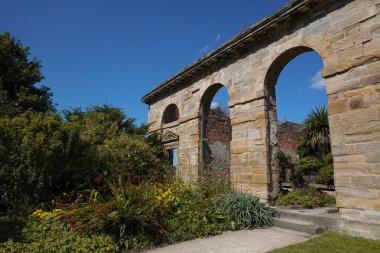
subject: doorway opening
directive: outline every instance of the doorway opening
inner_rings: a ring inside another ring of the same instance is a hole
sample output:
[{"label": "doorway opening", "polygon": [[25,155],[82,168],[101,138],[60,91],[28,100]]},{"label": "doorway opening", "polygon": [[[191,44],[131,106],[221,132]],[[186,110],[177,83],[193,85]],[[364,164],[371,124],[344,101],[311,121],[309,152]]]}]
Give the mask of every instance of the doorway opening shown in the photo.
[{"label": "doorway opening", "polygon": [[312,49],[305,47],[299,47],[288,50],[278,57],[271,66],[265,80],[268,94],[268,113],[269,123],[268,127],[269,139],[269,161],[271,176],[270,197],[276,198],[280,192],[292,191],[292,189],[314,189],[334,196],[334,172],[331,151],[325,82],[321,74],[323,63],[321,57]]},{"label": "doorway opening", "polygon": [[230,161],[231,123],[228,105],[229,96],[226,88],[221,84],[214,84],[206,90],[201,102],[200,119],[200,130],[201,134],[200,157],[201,166],[200,171],[200,179],[203,180],[209,179],[212,177],[218,181],[222,181],[226,183],[230,183]]}]

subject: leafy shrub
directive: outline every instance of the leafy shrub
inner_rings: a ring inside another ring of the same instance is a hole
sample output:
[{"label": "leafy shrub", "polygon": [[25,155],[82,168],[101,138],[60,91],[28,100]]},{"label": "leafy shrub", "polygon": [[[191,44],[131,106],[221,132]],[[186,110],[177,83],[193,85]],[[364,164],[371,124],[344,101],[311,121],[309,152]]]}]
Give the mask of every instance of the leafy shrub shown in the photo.
[{"label": "leafy shrub", "polygon": [[164,224],[168,232],[167,237],[170,242],[176,242],[220,234],[226,227],[226,216],[216,207],[217,197],[214,195],[209,195],[211,191],[203,192],[204,188],[200,188],[198,184],[191,189],[183,190],[177,193],[177,200],[172,208],[172,213],[165,217]]},{"label": "leafy shrub", "polygon": [[88,168],[94,176],[95,174],[103,179],[110,178],[116,179],[120,175],[124,175],[144,177],[156,178],[156,180],[163,180],[167,174],[171,172],[167,166],[164,166],[161,160],[162,152],[160,144],[150,138],[144,138],[146,127],[143,125],[137,128],[134,124],[134,119],[127,117],[119,108],[115,108],[108,105],[90,107],[87,111],[82,111],[78,109],[70,111],[65,111],[65,117],[69,125],[79,129],[79,138],[85,147],[86,152],[81,154],[80,166]]},{"label": "leafy shrub", "polygon": [[86,198],[68,207],[67,213],[61,215],[61,220],[69,225],[74,233],[82,235],[105,233],[113,235],[121,248],[130,249],[136,249],[166,241],[173,242],[182,241],[212,235],[220,234],[226,227],[225,216],[216,206],[218,195],[212,190],[207,191],[198,184],[191,187],[175,182],[167,184],[163,184],[141,181],[136,178],[131,181],[125,180],[112,181],[107,184],[107,189],[101,194],[95,190]]},{"label": "leafy shrub", "polygon": [[118,248],[112,238],[112,237],[104,235],[82,236],[76,234],[72,234],[69,227],[62,223],[49,219],[42,219],[38,220],[29,220],[22,232],[22,239],[19,243],[9,239],[7,242],[0,244],[0,252],[8,253],[29,252],[27,253],[48,252],[60,252],[64,253],[79,252],[89,253],[96,252],[118,252]]},{"label": "leafy shrub", "polygon": [[280,175],[280,182],[286,182],[287,180],[287,175],[292,173],[293,172],[295,168],[295,164],[292,161],[291,157],[283,152],[284,151],[279,150],[279,151],[277,154],[277,158],[279,163]]},{"label": "leafy shrub", "polygon": [[240,192],[231,191],[222,195],[218,203],[218,208],[221,212],[226,214],[228,219],[228,227],[233,230],[244,229],[252,229],[262,227],[269,227],[273,225],[273,216],[277,216],[277,212],[273,209],[265,206],[264,204],[260,202],[258,198],[248,194]]},{"label": "leafy shrub", "polygon": [[325,166],[321,168],[319,172],[320,178],[320,183],[330,185],[334,185],[334,171],[333,166]]},{"label": "leafy shrub", "polygon": [[229,175],[226,175],[226,173],[221,173],[216,169],[209,166],[204,166],[201,171],[202,175],[199,182],[196,182],[192,184],[192,188],[198,191],[199,194],[204,196],[205,198],[218,196],[230,190],[231,188],[230,180],[229,179]]},{"label": "leafy shrub", "polygon": [[321,207],[326,206],[330,204],[335,204],[335,198],[325,192],[319,191],[314,187],[309,187],[305,189],[296,189],[290,192],[280,195],[275,203],[279,206],[302,206],[308,208]]},{"label": "leafy shrub", "polygon": [[[94,245],[99,246],[99,252],[112,252],[117,246],[122,249],[137,249],[163,242],[175,242],[220,234],[223,230],[230,229],[265,227],[272,225],[272,217],[276,212],[259,202],[257,198],[247,194],[223,191],[224,187],[217,188],[209,184],[197,183],[190,186],[175,182],[164,184],[153,182],[140,181],[137,176],[131,180],[120,177],[118,181],[109,181],[101,191],[93,190],[82,196],[74,203],[67,206],[65,210],[44,211],[39,209],[31,214],[27,225],[22,231],[21,236],[13,238],[22,238],[19,242],[8,241],[0,247],[0,253],[2,249],[9,251],[35,252],[40,248],[44,252],[69,252],[75,248],[85,252],[94,251]],[[53,235],[58,237],[57,241],[53,241]],[[211,189],[206,189],[208,184]],[[104,248],[109,243],[109,248]],[[57,251],[58,247],[63,251]],[[46,245],[44,240],[46,236]]]},{"label": "leafy shrub", "polygon": [[62,171],[62,164],[67,164],[69,151],[67,145],[70,134],[64,127],[60,118],[53,114],[36,113],[29,111],[17,117],[12,118],[6,117],[0,119],[0,183],[0,205],[3,209],[12,211],[26,213],[30,212],[30,206],[34,203],[38,203],[47,200],[56,194],[65,189],[66,183],[64,175],[65,171]]},{"label": "leafy shrub", "polygon": [[21,217],[13,216],[2,216],[4,217],[0,217],[0,244],[10,239],[18,241],[21,237],[21,232],[27,221],[27,220]]},{"label": "leafy shrub", "polygon": [[169,167],[163,165],[156,155],[154,151],[145,141],[142,137],[135,136],[124,133],[120,133],[116,138],[106,139],[103,144],[98,146],[99,157],[101,160],[102,164],[106,164],[110,171],[115,171],[111,168],[117,168],[117,173],[112,173],[107,177],[111,177],[114,175],[128,175],[132,177],[137,176],[141,179],[144,178],[148,179],[153,178],[160,181],[164,180],[166,174],[166,170],[169,170]]},{"label": "leafy shrub", "polygon": [[333,159],[331,154],[327,154],[325,155],[321,155],[317,157],[318,160],[321,166],[320,170],[319,171],[319,177],[320,175],[319,183],[330,185],[334,185],[334,176]]},{"label": "leafy shrub", "polygon": [[51,112],[43,113],[28,111],[18,116],[0,118],[0,179],[0,213],[28,214],[37,206],[42,203],[46,203],[66,192],[72,197],[78,191],[100,186],[106,177],[123,174],[133,176],[137,175],[141,179],[144,174],[162,181],[172,172],[158,157],[159,153],[158,145],[151,147],[152,140],[147,141],[139,132],[132,122],[120,110],[106,106],[98,107],[84,113],[70,114],[65,121],[57,114]]},{"label": "leafy shrub", "polygon": [[299,167],[302,172],[306,175],[314,174],[318,172],[321,166],[321,165],[318,160],[313,157],[307,156],[308,157],[301,158],[299,162]]},{"label": "leafy shrub", "polygon": [[304,187],[305,183],[304,177],[303,177],[304,175],[298,166],[295,166],[293,170],[291,172],[289,178],[292,185],[297,188],[301,188]]},{"label": "leafy shrub", "polygon": [[75,233],[90,235],[104,232],[113,235],[116,239],[120,247],[128,249],[133,248],[141,248],[149,245],[158,243],[166,232],[161,223],[162,217],[166,209],[176,200],[169,189],[165,191],[165,186],[147,182],[139,182],[137,177],[133,182],[120,178],[116,181],[111,181],[107,183],[108,190],[102,195],[100,192],[93,190],[89,196],[84,200],[69,206],[69,212],[61,216],[61,220],[69,224]]}]

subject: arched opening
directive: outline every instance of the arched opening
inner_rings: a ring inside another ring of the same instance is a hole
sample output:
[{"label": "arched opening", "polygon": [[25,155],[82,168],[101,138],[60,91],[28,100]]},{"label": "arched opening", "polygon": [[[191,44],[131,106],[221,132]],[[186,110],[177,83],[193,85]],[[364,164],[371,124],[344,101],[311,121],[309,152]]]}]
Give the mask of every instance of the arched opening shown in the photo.
[{"label": "arched opening", "polygon": [[230,156],[231,126],[230,115],[228,105],[229,96],[226,88],[221,84],[214,84],[208,88],[202,97],[200,111],[200,134],[201,138],[200,143],[200,180],[213,178],[226,183],[229,183],[230,179]]},{"label": "arched opening", "polygon": [[178,108],[175,104],[171,104],[167,106],[163,114],[162,123],[163,124],[167,124],[175,121],[179,119],[179,112]]},{"label": "arched opening", "polygon": [[[168,163],[174,167],[176,167],[178,162],[178,145],[179,137],[175,127],[173,125],[169,125],[165,126],[167,124],[175,122],[179,119],[179,112],[178,107],[174,104],[169,104],[165,109],[162,117],[161,132],[162,142],[164,147],[166,159],[167,159]],[[169,127],[169,129],[164,130],[164,128],[166,128]],[[175,132],[172,131],[174,130]]]},{"label": "arched opening", "polygon": [[312,185],[321,191],[330,192],[334,190],[333,172],[327,108],[327,98],[325,88],[325,81],[321,74],[323,63],[318,53],[307,47],[298,47],[289,50],[280,55],[272,64],[267,74],[265,81],[267,96],[268,111],[269,161],[271,183],[270,187],[271,197],[276,197],[281,190],[288,189],[292,187],[305,189]]}]

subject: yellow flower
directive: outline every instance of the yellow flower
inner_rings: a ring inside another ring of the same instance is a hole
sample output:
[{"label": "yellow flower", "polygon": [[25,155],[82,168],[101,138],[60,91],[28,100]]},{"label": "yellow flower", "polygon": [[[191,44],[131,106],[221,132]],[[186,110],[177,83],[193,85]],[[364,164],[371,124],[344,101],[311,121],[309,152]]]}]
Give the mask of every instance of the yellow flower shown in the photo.
[{"label": "yellow flower", "polygon": [[62,212],[62,209],[54,209],[52,213],[58,213]]},{"label": "yellow flower", "polygon": [[156,198],[157,200],[161,200],[162,199],[161,196],[157,196]]},{"label": "yellow flower", "polygon": [[54,213],[50,212],[44,212],[43,210],[39,209],[38,209],[29,216],[33,217],[37,217],[42,219],[46,217],[50,216]]}]

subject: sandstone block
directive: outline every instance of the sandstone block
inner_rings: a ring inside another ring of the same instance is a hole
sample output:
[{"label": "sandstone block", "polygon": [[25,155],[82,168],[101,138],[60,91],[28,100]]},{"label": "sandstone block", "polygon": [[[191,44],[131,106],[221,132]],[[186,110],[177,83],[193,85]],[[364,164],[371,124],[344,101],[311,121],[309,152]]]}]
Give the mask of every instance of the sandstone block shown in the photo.
[{"label": "sandstone block", "polygon": [[375,188],[380,189],[380,176],[368,174],[369,175],[356,175],[351,177],[351,182],[353,186],[360,188]]},{"label": "sandstone block", "polygon": [[334,183],[336,187],[345,187],[350,186],[352,185],[352,181],[351,176],[343,175],[335,175],[334,179],[335,179]]},{"label": "sandstone block", "polygon": [[342,30],[350,26],[360,22],[376,15],[377,14],[376,9],[377,8],[373,7],[369,9],[367,9],[352,16],[350,16],[338,24],[339,31],[340,30]]},{"label": "sandstone block", "polygon": [[231,146],[230,150],[231,154],[241,154],[247,152],[248,152],[250,151],[250,147],[241,145],[242,146]]},{"label": "sandstone block", "polygon": [[252,183],[259,184],[267,184],[269,183],[269,179],[268,174],[254,174],[253,180]]},{"label": "sandstone block", "polygon": [[361,44],[354,44],[353,46],[340,50],[337,53],[338,59],[338,63],[341,64],[345,64],[348,62],[352,61],[352,59],[356,58],[363,55],[363,45]]},{"label": "sandstone block", "polygon": [[344,207],[345,208],[346,208],[371,211],[378,211],[377,207],[380,203],[380,200],[365,199],[359,198],[355,198],[341,197],[339,196],[339,192],[337,192],[337,202],[336,204],[338,208]]},{"label": "sandstone block", "polygon": [[372,152],[368,152],[366,155],[366,162],[371,163],[380,163],[380,151],[378,148],[377,150]]},{"label": "sandstone block", "polygon": [[237,183],[251,183],[253,180],[253,175],[251,174],[238,174],[237,177]]},{"label": "sandstone block", "polygon": [[[367,142],[372,140],[373,138],[372,132],[362,132],[360,133],[348,135],[345,136],[346,143],[354,143]],[[354,148],[351,150],[354,151]]]},{"label": "sandstone block", "polygon": [[367,189],[351,187],[340,187],[339,189],[339,193],[340,197],[347,198],[351,198],[351,197],[355,198],[372,199],[377,200],[379,197],[379,191],[377,190],[371,189]]},{"label": "sandstone block", "polygon": [[328,110],[329,114],[334,114],[343,112],[347,111],[348,107],[347,105],[347,101],[343,100],[339,100],[333,101],[329,100],[328,103]]},{"label": "sandstone block", "polygon": [[356,163],[342,164],[336,163],[338,164],[334,164],[334,171],[335,175],[340,176],[340,175],[345,176],[356,175],[377,174],[373,172],[373,165],[372,165],[368,163]]},{"label": "sandstone block", "polygon": [[335,156],[348,155],[355,154],[355,146],[353,145],[334,145],[330,148],[332,149],[332,154]]}]

